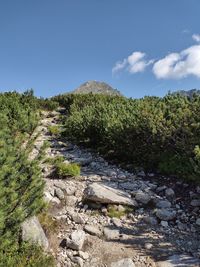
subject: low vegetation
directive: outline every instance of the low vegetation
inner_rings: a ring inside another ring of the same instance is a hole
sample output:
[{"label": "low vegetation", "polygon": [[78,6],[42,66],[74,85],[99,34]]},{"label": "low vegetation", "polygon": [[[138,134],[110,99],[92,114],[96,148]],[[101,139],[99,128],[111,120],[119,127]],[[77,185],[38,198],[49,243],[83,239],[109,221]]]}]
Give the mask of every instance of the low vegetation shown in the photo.
[{"label": "low vegetation", "polygon": [[120,206],[113,205],[109,205],[107,209],[108,209],[108,216],[112,218],[120,218],[124,216],[133,211],[133,209],[129,207],[123,207],[119,208]]},{"label": "low vegetation", "polygon": [[58,136],[61,132],[60,127],[56,125],[50,125],[48,128],[49,131],[51,135],[56,136]]},{"label": "low vegetation", "polygon": [[73,141],[95,149],[105,156],[130,165],[137,170],[142,168],[147,172],[155,171],[164,174],[171,175],[199,182],[199,178],[200,154],[199,150],[200,144],[200,97],[196,95],[190,97],[179,95],[168,95],[163,98],[155,97],[145,97],[141,99],[128,99],[124,97],[87,94],[83,95],[71,95],[59,96],[55,98],[60,104],[65,106],[68,114],[65,119],[65,128],[63,134]]},{"label": "low vegetation", "polygon": [[74,163],[69,163],[61,162],[56,165],[56,173],[57,173],[59,178],[73,177],[81,175],[80,174],[80,166],[78,164]]},{"label": "low vegetation", "polygon": [[41,248],[28,243],[24,243],[19,246],[15,247],[14,246],[11,250],[1,251],[0,254],[0,267],[50,267],[55,267],[55,262],[52,256],[51,255],[43,254]]}]

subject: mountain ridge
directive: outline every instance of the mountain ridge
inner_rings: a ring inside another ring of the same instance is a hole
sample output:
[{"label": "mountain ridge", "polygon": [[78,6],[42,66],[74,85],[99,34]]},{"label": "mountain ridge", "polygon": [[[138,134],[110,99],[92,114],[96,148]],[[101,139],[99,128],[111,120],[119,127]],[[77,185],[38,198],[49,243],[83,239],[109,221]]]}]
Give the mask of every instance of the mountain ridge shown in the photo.
[{"label": "mountain ridge", "polygon": [[82,84],[77,88],[70,93],[77,94],[85,94],[89,93],[98,94],[115,95],[122,96],[121,92],[118,90],[113,88],[108,84],[107,83],[98,81],[91,80]]}]

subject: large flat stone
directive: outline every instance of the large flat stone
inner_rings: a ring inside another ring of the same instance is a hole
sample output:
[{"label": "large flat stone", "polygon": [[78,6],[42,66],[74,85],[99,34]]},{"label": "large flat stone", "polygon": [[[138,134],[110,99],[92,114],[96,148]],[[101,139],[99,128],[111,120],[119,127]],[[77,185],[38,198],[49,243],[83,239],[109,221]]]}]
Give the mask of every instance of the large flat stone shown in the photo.
[{"label": "large flat stone", "polygon": [[85,200],[87,200],[101,203],[106,204],[119,204],[133,206],[137,206],[137,202],[133,199],[131,198],[129,194],[121,190],[113,188],[109,186],[102,184],[97,183],[93,183],[88,186],[85,191]]}]

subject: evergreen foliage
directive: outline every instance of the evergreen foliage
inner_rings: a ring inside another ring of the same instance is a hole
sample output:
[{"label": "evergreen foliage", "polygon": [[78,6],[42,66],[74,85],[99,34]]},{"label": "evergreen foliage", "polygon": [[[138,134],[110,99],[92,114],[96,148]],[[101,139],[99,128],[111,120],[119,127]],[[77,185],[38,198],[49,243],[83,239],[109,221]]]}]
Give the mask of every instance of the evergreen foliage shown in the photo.
[{"label": "evergreen foliage", "polygon": [[141,99],[128,99],[123,97],[87,94],[89,95],[71,95],[59,96],[55,98],[61,105],[65,105],[67,109],[68,115],[65,119],[65,135],[72,140],[94,148],[113,159],[119,159],[125,163],[131,164],[136,168],[143,168],[147,171],[159,171],[166,174],[176,175],[180,177],[199,181],[199,174],[200,158],[197,149],[200,144],[200,96],[195,96],[191,98],[179,95],[168,95],[164,98],[154,97],[145,97]]},{"label": "evergreen foliage", "polygon": [[[43,198],[43,192],[44,184],[41,178],[41,171],[37,160],[29,161],[27,152],[22,144],[27,140],[24,138],[32,133],[37,125],[39,118],[39,114],[40,104],[37,98],[33,97],[33,91],[31,90],[21,94],[14,92],[0,94],[0,181],[0,262],[1,266],[40,266],[45,261],[45,257],[40,253],[41,258],[39,260],[39,253],[40,249],[30,249],[30,245],[21,243],[19,237],[21,223],[27,218],[38,213],[44,207]],[[36,254],[34,255],[34,250]],[[36,263],[34,264],[34,259]]]}]

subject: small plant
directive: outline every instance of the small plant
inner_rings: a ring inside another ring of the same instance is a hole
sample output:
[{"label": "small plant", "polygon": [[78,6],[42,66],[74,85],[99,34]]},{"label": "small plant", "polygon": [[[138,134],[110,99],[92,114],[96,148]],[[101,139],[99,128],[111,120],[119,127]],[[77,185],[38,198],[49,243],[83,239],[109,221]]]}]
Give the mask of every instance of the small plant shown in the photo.
[{"label": "small plant", "polygon": [[58,136],[61,132],[60,127],[56,125],[50,125],[48,128],[49,131],[51,135],[56,136]]},{"label": "small plant", "polygon": [[51,165],[56,165],[60,163],[64,162],[65,158],[62,156],[57,156],[55,157],[50,157],[45,159],[45,163],[47,163]]},{"label": "small plant", "polygon": [[38,218],[44,230],[47,234],[54,232],[56,232],[56,231],[58,227],[58,222],[55,220],[53,220],[52,216],[49,215],[47,211],[45,211],[41,212],[38,216]]},{"label": "small plant", "polygon": [[108,216],[112,218],[122,218],[120,217],[124,216],[129,213],[132,212],[132,208],[131,208],[127,206],[123,207],[123,209],[119,209],[119,207],[115,205],[109,205],[108,208]]},{"label": "small plant", "polygon": [[80,166],[78,164],[74,163],[68,163],[62,162],[58,164],[57,164],[56,168],[58,176],[60,177],[58,178],[61,178],[69,176],[75,177],[73,176],[79,176],[80,174]]}]

